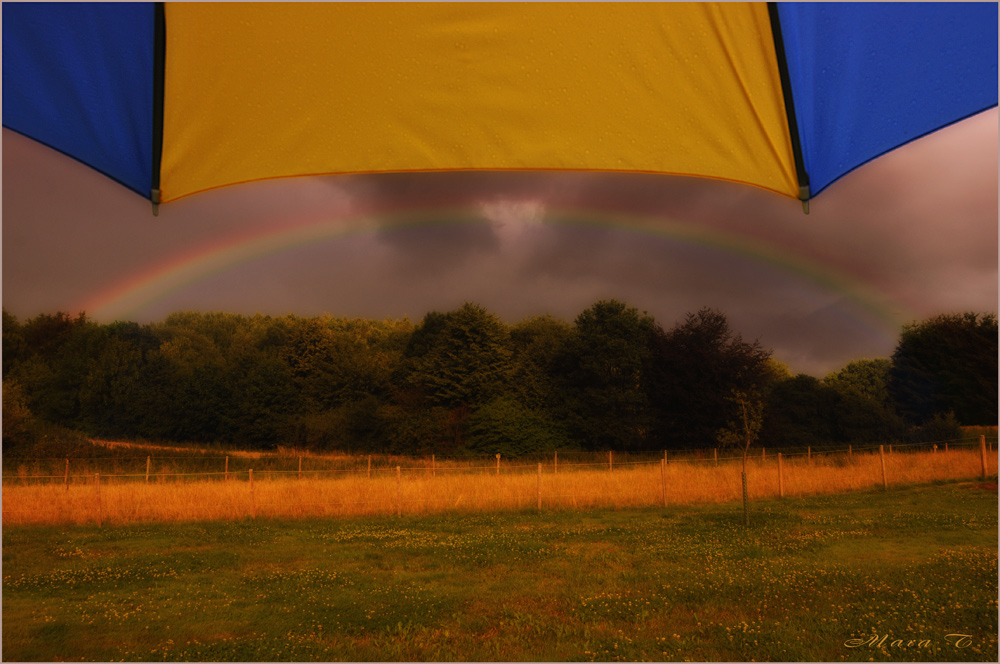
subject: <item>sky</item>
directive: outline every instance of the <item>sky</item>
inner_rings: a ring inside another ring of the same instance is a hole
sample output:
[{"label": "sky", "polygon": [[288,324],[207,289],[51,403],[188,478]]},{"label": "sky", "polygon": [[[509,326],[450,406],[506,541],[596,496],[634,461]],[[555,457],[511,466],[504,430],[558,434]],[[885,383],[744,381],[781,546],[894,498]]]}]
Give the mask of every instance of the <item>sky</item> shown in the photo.
[{"label": "sky", "polygon": [[666,330],[703,307],[719,309],[745,340],[758,340],[793,371],[822,377],[856,359],[891,356],[902,326],[943,313],[998,310],[998,115],[994,108],[906,145],[846,175],[815,198],[806,216],[798,202],[746,185],[686,177],[578,172],[475,172],[308,177],[240,185],[197,195],[162,206],[154,218],[149,202],[83,165],[4,128],[2,139],[2,288],[4,308],[22,320],[44,313],[85,311],[93,320],[154,322],[178,310],[222,311],[251,314],[421,319],[429,310],[448,311],[467,301],[480,304],[510,323],[546,313],[569,322],[597,300],[615,298],[652,315]]}]

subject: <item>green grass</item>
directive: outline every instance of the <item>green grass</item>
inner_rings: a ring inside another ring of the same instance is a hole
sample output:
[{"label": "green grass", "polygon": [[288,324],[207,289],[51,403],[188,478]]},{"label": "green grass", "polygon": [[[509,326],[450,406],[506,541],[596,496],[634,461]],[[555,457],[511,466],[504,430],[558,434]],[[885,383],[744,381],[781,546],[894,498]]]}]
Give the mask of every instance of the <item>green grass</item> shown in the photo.
[{"label": "green grass", "polygon": [[[3,660],[240,660],[244,661],[347,660],[556,660],[890,660],[997,661],[997,493],[969,483],[952,483],[754,504],[750,529],[743,528],[740,505],[693,508],[505,513],[469,516],[170,524],[98,529],[94,527],[22,527],[3,530]],[[969,634],[969,646],[958,648],[948,634]],[[886,636],[881,648],[868,641]]]}]

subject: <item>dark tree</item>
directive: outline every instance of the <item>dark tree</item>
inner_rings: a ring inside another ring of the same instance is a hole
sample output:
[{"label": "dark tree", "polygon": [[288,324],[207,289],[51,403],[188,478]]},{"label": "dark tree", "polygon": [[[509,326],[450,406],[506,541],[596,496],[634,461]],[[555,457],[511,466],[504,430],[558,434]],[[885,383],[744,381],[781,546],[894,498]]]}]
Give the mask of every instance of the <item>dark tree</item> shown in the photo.
[{"label": "dark tree", "polygon": [[556,362],[561,392],[565,401],[563,412],[573,436],[587,449],[642,449],[647,447],[649,435],[649,411],[643,373],[648,360],[650,344],[656,322],[649,316],[616,300],[598,302],[577,317],[573,334],[567,340],[565,352]]},{"label": "dark tree", "polygon": [[770,389],[765,406],[761,439],[767,446],[782,447],[799,447],[827,445],[834,439],[831,423],[836,393],[834,389],[823,384],[813,376],[800,374],[776,384]]},{"label": "dark tree", "polygon": [[830,373],[822,383],[834,391],[826,394],[833,400],[829,407],[832,411],[829,428],[834,440],[841,443],[859,443],[885,441],[902,438],[905,434],[905,425],[896,412],[888,391],[889,373],[892,361],[883,358],[852,361],[839,371]]},{"label": "dark tree", "polygon": [[7,377],[14,368],[27,357],[27,346],[24,336],[23,326],[18,322],[17,318],[3,308],[2,313],[2,376]]},{"label": "dark tree", "polygon": [[466,303],[460,309],[443,314],[432,311],[414,332],[405,354],[409,370],[408,382],[420,389],[433,405],[451,408],[474,407],[491,399],[502,391],[509,376],[511,354],[509,333],[505,325],[497,317],[478,305]]},{"label": "dark tree", "polygon": [[551,413],[558,403],[557,386],[555,378],[557,360],[566,352],[568,340],[573,336],[573,326],[548,316],[539,316],[527,319],[513,326],[510,331],[512,348],[512,377],[509,390],[524,407]]},{"label": "dark tree", "polygon": [[889,391],[901,415],[912,424],[921,425],[937,414],[953,412],[958,421],[965,425],[995,425],[997,421],[998,383],[998,325],[996,314],[965,313],[958,315],[942,315],[904,328],[893,356],[889,382]]},{"label": "dark tree", "polygon": [[730,397],[735,393],[753,393],[764,389],[773,373],[769,366],[771,351],[765,349],[756,341],[749,344],[731,330],[725,314],[708,308],[687,315],[686,320],[668,332],[659,327],[654,333],[648,367],[649,400],[654,416],[654,434],[657,446],[668,449],[710,447],[715,445],[718,431],[738,420],[737,405]]}]

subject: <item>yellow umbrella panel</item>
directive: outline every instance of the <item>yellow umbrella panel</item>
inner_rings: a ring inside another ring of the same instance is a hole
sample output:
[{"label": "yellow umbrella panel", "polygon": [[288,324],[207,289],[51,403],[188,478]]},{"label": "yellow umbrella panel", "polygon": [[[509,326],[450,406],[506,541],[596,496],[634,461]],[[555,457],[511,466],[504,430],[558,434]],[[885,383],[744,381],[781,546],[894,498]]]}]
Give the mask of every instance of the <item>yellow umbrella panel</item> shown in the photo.
[{"label": "yellow umbrella panel", "polygon": [[217,187],[270,178],[321,174],[456,170],[588,170],[682,174],[743,182],[797,198],[799,190],[767,6],[759,3],[557,3],[167,3],[160,199],[165,202]]}]

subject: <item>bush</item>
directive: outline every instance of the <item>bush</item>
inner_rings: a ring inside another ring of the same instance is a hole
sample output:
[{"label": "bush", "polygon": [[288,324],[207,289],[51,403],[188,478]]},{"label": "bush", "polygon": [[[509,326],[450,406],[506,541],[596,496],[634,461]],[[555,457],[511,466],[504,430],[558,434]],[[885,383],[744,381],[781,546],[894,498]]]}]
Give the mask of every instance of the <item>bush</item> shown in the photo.
[{"label": "bush", "polygon": [[571,446],[568,436],[562,428],[544,414],[532,409],[527,408],[511,397],[500,397],[479,408],[468,420],[469,429],[468,450],[475,454],[501,454],[505,457],[515,457],[542,452],[547,452]]},{"label": "bush", "polygon": [[911,434],[911,441],[917,443],[927,443],[959,440],[963,438],[963,431],[954,413],[950,411],[943,414],[938,412],[922,426],[914,429]]}]

